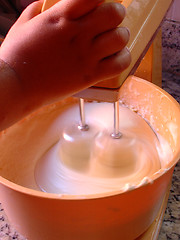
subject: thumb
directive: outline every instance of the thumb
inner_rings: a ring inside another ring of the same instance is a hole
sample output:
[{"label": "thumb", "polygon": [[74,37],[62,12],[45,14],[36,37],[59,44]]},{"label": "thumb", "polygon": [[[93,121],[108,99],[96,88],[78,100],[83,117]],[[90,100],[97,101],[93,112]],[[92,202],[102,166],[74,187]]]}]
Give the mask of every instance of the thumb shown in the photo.
[{"label": "thumb", "polygon": [[19,22],[20,24],[28,21],[34,17],[41,13],[42,6],[43,4],[43,0],[38,0],[40,1],[36,1],[29,5],[22,13],[17,21],[17,25]]}]

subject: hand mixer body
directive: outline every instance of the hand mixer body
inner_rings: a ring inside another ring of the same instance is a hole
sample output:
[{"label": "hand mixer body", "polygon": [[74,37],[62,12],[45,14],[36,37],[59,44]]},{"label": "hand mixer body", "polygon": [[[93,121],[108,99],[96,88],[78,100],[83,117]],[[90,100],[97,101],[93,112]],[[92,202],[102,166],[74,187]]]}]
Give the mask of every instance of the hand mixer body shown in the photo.
[{"label": "hand mixer body", "polygon": [[[168,9],[172,0],[124,0],[120,2],[127,8],[127,13],[125,18],[121,25],[121,26],[129,29],[130,33],[130,39],[128,45],[127,45],[131,53],[131,57],[132,61],[128,68],[124,71],[118,76],[108,80],[102,81],[94,86],[84,90],[74,95],[82,100],[79,101],[81,102],[85,99],[109,102],[113,102],[118,106],[119,94],[119,90],[122,84],[131,73],[135,70],[144,54],[148,48],[159,26],[162,21],[164,16]],[[120,138],[121,135],[118,128],[119,124],[118,119],[118,108],[114,106],[114,132],[111,134],[116,138]],[[57,0],[45,0],[43,6],[42,11],[44,11],[59,1]],[[82,108],[82,104],[80,104],[80,116],[82,120],[81,113],[85,111]],[[105,1],[109,2],[112,0],[107,0]],[[86,124],[84,121],[84,127]]]},{"label": "hand mixer body", "polygon": [[[131,63],[129,67],[118,76],[101,82],[90,88],[83,90],[74,96],[90,100],[96,100],[110,102],[116,102],[119,98],[119,88],[129,75],[133,73],[143,57],[150,44],[168,9],[172,1],[173,0],[124,0],[120,1],[126,8],[127,12],[126,16],[124,20],[120,26],[129,28],[130,34],[130,39],[127,46],[131,53]],[[59,1],[57,0],[45,0],[43,6],[42,11],[44,11]],[[110,3],[110,0],[106,1]]]}]

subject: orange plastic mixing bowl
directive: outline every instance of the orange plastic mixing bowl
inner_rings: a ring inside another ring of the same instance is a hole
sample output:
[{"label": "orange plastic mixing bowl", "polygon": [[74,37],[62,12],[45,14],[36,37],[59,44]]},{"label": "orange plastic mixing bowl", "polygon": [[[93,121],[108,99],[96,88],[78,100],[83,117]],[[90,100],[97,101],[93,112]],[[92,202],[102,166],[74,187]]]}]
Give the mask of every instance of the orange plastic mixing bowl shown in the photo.
[{"label": "orange plastic mixing bowl", "polygon": [[128,240],[135,239],[148,228],[155,218],[160,208],[161,204],[169,183],[171,179],[174,167],[180,156],[180,108],[178,103],[168,94],[158,87],[141,79],[134,77],[129,77],[120,89],[120,99],[128,106],[135,108],[142,116],[148,120],[153,128],[168,142],[172,149],[173,153],[173,157],[167,165],[165,170],[157,172],[154,176],[151,182],[145,184],[135,189],[124,192],[112,191],[105,194],[97,194],[86,196],[61,195],[46,193],[39,191],[36,185],[34,177],[34,169],[37,161],[44,150],[49,146],[46,144],[58,139],[57,129],[51,128],[56,122],[57,117],[61,114],[63,107],[72,103],[74,99],[70,98],[53,105],[45,107],[8,129],[0,134],[0,202],[2,202],[9,220],[18,231],[30,240],[55,240],[59,239],[68,240],[120,240],[118,239]]}]

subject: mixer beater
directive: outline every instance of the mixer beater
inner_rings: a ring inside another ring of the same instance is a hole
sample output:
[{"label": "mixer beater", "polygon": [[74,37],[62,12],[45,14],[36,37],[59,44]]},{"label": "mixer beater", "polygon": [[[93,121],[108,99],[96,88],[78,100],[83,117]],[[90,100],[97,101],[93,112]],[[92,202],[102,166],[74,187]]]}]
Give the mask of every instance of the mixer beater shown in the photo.
[{"label": "mixer beater", "polygon": [[[111,134],[112,138],[117,139],[119,139],[122,135],[119,130],[119,101],[117,101],[113,103],[114,107],[114,132]],[[85,117],[84,104],[84,100],[85,99],[81,98],[79,100],[80,117],[80,123],[78,127],[79,129],[83,131],[87,131],[89,128],[90,127],[86,124]]]}]

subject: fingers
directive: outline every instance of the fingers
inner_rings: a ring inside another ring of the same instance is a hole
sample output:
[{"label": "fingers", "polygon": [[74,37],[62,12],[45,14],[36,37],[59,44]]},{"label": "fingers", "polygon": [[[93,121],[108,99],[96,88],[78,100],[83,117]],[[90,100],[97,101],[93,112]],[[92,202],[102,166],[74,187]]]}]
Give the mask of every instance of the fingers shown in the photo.
[{"label": "fingers", "polygon": [[110,31],[106,32],[103,34],[94,39],[93,44],[93,52],[94,54],[99,60],[105,58],[114,54],[118,52],[124,48],[128,42],[130,37],[129,30],[126,28],[124,28],[120,27],[122,28],[117,28]]},{"label": "fingers", "polygon": [[43,4],[43,0],[39,0],[41,1],[36,1],[31,4],[23,11],[21,15],[17,21],[17,25],[19,23],[23,23],[28,21],[34,17],[41,13],[42,6]]},{"label": "fingers", "polygon": [[59,14],[63,17],[73,20],[73,19],[77,19],[85,15],[94,9],[101,3],[105,0],[62,0],[60,1],[52,7],[52,11],[58,11]]},{"label": "fingers", "polygon": [[84,25],[85,25],[87,30],[89,31],[89,35],[96,36],[102,33],[113,29],[117,27],[123,20],[125,16],[126,12],[125,8],[121,4],[113,2],[109,2],[111,3],[104,3],[99,6],[93,11],[83,18]]},{"label": "fingers", "polygon": [[114,55],[104,59],[101,61],[100,62],[97,68],[97,70],[96,75],[97,79],[102,79],[106,78],[106,79],[114,77],[118,75],[125,69],[130,65],[131,60],[131,56],[129,50],[126,48],[124,48],[118,53]]}]

